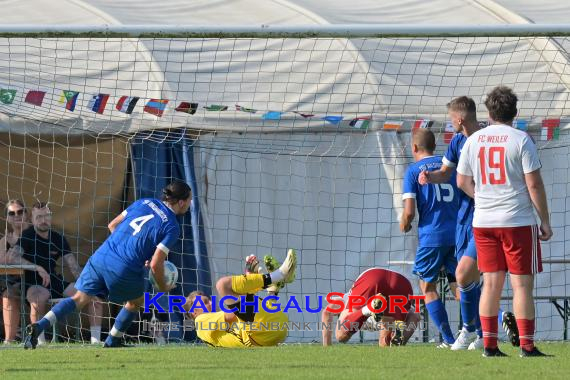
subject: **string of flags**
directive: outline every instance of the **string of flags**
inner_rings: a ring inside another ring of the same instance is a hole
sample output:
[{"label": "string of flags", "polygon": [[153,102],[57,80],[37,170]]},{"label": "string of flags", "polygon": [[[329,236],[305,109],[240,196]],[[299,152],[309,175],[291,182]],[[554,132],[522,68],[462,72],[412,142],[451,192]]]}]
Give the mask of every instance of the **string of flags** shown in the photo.
[{"label": "string of flags", "polygon": [[[560,126],[560,119],[543,119],[541,128],[540,141],[559,140]],[[252,114],[259,114],[262,120],[278,121],[288,112],[276,111],[263,111],[246,107],[237,104],[231,110]],[[101,115],[105,113],[111,95],[101,93],[92,96],[88,103],[87,108],[91,111]],[[162,117],[170,100],[166,99],[149,99],[143,107],[143,111],[158,117]],[[80,92],[63,89],[58,102],[68,111],[74,112]],[[117,111],[127,114],[132,114],[141,97],[121,96],[115,105]],[[313,114],[296,111],[290,111],[306,119],[319,119],[331,125],[339,126],[346,117],[339,115],[328,115],[320,116]],[[29,90],[24,97],[24,102],[38,107],[42,107],[46,92],[38,90]],[[348,126],[356,129],[367,130],[370,126],[372,121],[371,116],[362,116],[348,119]],[[199,103],[182,101],[173,111],[194,115],[200,108]],[[8,105],[14,103],[18,89],[12,89],[0,88],[0,103]],[[405,121],[399,120],[387,120],[383,122],[382,129],[390,131],[397,131],[403,127]],[[419,119],[412,122],[412,129],[421,128],[431,128],[434,124],[434,120],[424,119]],[[444,143],[449,143],[455,133],[451,122],[446,122],[443,133]],[[201,107],[208,112],[222,112],[230,110],[230,106],[218,104],[212,104]],[[524,131],[528,130],[529,121],[524,119],[518,119],[513,122],[514,127]],[[488,122],[479,122],[481,127],[487,126]]]}]

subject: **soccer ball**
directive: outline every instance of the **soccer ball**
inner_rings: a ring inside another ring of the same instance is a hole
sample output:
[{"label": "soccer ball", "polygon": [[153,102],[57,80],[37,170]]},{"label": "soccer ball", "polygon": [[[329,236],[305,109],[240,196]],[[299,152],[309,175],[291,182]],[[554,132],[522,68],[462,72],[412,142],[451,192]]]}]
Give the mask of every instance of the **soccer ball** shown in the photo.
[{"label": "soccer ball", "polygon": [[[168,261],[164,261],[164,274],[166,285],[169,286],[175,284],[178,279],[178,270],[174,264]],[[156,289],[158,289],[158,286],[151,270],[149,273],[149,279],[152,285]]]}]

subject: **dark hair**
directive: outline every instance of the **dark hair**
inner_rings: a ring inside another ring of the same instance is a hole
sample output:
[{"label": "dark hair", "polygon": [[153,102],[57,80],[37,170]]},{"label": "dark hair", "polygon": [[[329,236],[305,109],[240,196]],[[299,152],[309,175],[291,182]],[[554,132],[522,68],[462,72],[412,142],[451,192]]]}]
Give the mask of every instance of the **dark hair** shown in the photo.
[{"label": "dark hair", "polygon": [[176,180],[172,182],[162,190],[162,201],[170,203],[174,203],[180,200],[186,200],[191,194],[191,190],[189,186],[184,181]]},{"label": "dark hair", "polygon": [[415,129],[413,132],[413,143],[417,145],[419,149],[425,152],[429,153],[433,153],[436,147],[435,136],[431,130],[427,129]]},{"label": "dark hair", "polygon": [[489,113],[489,116],[493,121],[503,123],[509,123],[517,116],[517,103],[518,99],[510,87],[503,86],[497,86],[488,94],[485,103]]},{"label": "dark hair", "polygon": [[448,111],[449,110],[461,113],[465,119],[473,122],[476,121],[476,105],[473,99],[466,96],[461,96],[454,99],[447,104]]},{"label": "dark hair", "polygon": [[35,209],[42,209],[48,207],[48,204],[45,202],[37,201],[33,204],[32,208]]}]

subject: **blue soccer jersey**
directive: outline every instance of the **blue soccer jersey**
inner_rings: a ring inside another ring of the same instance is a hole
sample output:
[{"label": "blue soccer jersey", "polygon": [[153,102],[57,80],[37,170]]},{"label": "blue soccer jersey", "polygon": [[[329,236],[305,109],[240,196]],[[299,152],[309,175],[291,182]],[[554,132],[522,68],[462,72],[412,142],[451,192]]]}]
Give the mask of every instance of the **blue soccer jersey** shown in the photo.
[{"label": "blue soccer jersey", "polygon": [[419,247],[430,247],[455,246],[455,233],[459,202],[458,193],[455,176],[454,174],[448,183],[440,184],[430,184],[423,186],[419,184],[418,179],[420,173],[425,170],[432,171],[439,170],[442,165],[442,156],[430,156],[410,165],[407,170],[404,178],[403,195],[403,199],[414,198],[416,201],[419,217]]},{"label": "blue soccer jersey", "polygon": [[123,213],[124,218],[95,254],[100,255],[106,255],[108,259],[115,259],[119,265],[123,264],[127,268],[135,270],[142,270],[146,261],[151,259],[158,246],[166,253],[176,244],[180,234],[180,229],[175,213],[162,202],[156,199],[140,199],[129,206]]},{"label": "blue soccer jersey", "polygon": [[[457,133],[452,139],[444,156],[443,160],[443,164],[451,168],[456,168],[460,157],[462,148],[467,140],[467,137],[461,133]],[[457,219],[458,224],[471,224],[472,222],[474,211],[474,202],[472,198],[459,189],[459,200],[460,204]]]}]

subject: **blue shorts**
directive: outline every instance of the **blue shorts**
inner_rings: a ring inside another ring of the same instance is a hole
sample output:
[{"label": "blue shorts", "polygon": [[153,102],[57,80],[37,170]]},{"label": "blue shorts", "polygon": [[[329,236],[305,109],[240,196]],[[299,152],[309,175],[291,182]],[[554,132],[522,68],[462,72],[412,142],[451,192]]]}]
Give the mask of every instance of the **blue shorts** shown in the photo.
[{"label": "blue shorts", "polygon": [[457,224],[456,231],[456,249],[455,253],[458,263],[464,255],[471,258],[477,262],[477,253],[471,224]]},{"label": "blue shorts", "polygon": [[444,247],[418,247],[414,264],[413,273],[419,276],[423,281],[431,283],[437,282],[442,267],[445,267],[447,273],[455,274],[457,266],[457,261],[455,255],[455,247],[451,246],[446,246]]},{"label": "blue shorts", "polygon": [[110,262],[104,257],[95,257],[94,254],[88,261],[76,282],[75,288],[91,296],[95,296],[108,299],[112,302],[121,303],[139,298],[144,294],[145,283],[143,270],[135,272],[119,264],[115,261]]}]

